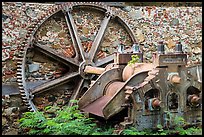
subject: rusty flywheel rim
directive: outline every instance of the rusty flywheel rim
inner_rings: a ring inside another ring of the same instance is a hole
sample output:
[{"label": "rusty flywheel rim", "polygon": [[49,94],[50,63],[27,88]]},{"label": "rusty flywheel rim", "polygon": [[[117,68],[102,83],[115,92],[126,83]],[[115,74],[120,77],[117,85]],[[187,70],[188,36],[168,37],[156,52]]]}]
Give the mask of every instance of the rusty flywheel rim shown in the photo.
[{"label": "rusty flywheel rim", "polygon": [[[19,56],[17,60],[17,80],[19,88],[20,93],[23,101],[30,111],[38,111],[38,110],[33,102],[33,100],[35,93],[42,92],[46,91],[55,86],[64,83],[77,76],[80,76],[81,79],[76,90],[73,94],[71,98],[76,99],[78,95],[85,80],[91,80],[92,76],[86,76],[83,71],[84,66],[88,65],[95,66],[101,66],[111,62],[113,59],[113,55],[110,55],[101,59],[96,58],[98,52],[101,45],[102,40],[105,34],[106,29],[109,23],[112,18],[117,20],[122,26],[128,34],[131,40],[132,44],[136,42],[132,31],[128,25],[124,22],[122,18],[114,14],[110,7],[109,7],[103,3],[99,2],[67,2],[69,3],[64,3],[60,5],[56,5],[50,8],[47,13],[43,14],[40,18],[36,19],[28,29],[25,39],[20,46],[20,51]],[[68,64],[72,64],[73,66],[78,67],[78,70],[70,73],[72,74],[67,74],[61,77],[51,81],[36,87],[34,90],[27,89],[27,84],[25,79],[26,77],[25,70],[26,60],[26,56],[28,52],[28,48],[29,49],[34,47],[40,49],[43,53],[47,52],[47,54],[54,56],[58,58],[62,61]],[[58,54],[54,50],[47,49],[38,42],[37,43],[34,37],[41,26],[46,21],[54,15],[61,12],[65,15],[66,24],[68,28],[69,33],[71,34],[71,38],[73,46],[72,49],[75,53],[71,52],[75,57],[69,57],[67,58],[63,56]],[[96,36],[92,44],[88,52],[85,52],[82,46],[81,40],[78,36],[77,30],[71,12],[73,8],[88,7],[105,13],[105,17],[103,19]]]}]

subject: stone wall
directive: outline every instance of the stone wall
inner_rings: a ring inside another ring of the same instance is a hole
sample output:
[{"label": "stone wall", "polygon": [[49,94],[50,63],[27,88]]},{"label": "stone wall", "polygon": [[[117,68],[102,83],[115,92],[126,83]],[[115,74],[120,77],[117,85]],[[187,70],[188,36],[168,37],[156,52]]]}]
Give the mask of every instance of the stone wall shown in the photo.
[{"label": "stone wall", "polygon": [[21,116],[22,116],[23,112],[24,112],[28,111],[26,107],[22,104],[22,99],[21,101],[20,95],[16,94],[17,95],[6,95],[2,96],[2,135],[16,135],[21,134],[21,131],[19,129],[19,123],[18,121]]},{"label": "stone wall", "polygon": [[[112,9],[124,19],[130,26],[133,30],[136,38],[141,45],[141,49],[144,53],[145,62],[151,62],[152,52],[156,51],[157,42],[164,39],[166,51],[173,51],[176,41],[181,41],[183,46],[183,50],[188,53],[188,64],[194,64],[202,62],[202,16],[202,7],[171,7],[149,6],[128,6],[124,7],[112,7]],[[40,3],[10,2],[2,2],[2,83],[15,83],[17,79],[16,78],[16,73],[17,67],[16,58],[18,54],[19,50],[19,45],[24,38],[27,31],[27,28],[32,21],[39,17],[54,5],[52,4]],[[27,111],[25,107],[23,106],[19,95],[3,95],[2,98],[2,135],[12,135],[21,134],[18,127],[18,120],[23,112]]]},{"label": "stone wall", "polygon": [[[176,41],[181,41],[183,46],[183,50],[188,53],[188,64],[198,63],[202,62],[202,56],[201,52],[202,46],[202,7],[195,7],[197,6],[189,7],[170,7],[148,6],[127,6],[123,7],[112,7],[112,9],[124,19],[130,26],[133,30],[136,38],[141,45],[141,49],[144,53],[144,62],[152,62],[152,52],[156,51],[158,41],[163,40],[166,45],[166,51],[173,51]],[[39,17],[55,4],[38,3],[12,2],[2,2],[2,77],[2,82],[5,83],[16,82],[16,71],[17,67],[16,60],[16,55],[18,55],[19,50],[19,45],[22,41],[26,34],[27,28],[32,21]]]}]

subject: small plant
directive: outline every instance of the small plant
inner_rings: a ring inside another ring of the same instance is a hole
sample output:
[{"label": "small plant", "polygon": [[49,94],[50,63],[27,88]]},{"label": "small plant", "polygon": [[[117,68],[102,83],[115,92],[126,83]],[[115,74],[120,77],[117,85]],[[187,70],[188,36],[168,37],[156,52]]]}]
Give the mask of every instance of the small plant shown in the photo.
[{"label": "small plant", "polygon": [[138,55],[133,55],[132,54],[131,59],[128,63],[128,65],[130,65],[140,62],[140,59]]},{"label": "small plant", "polygon": [[[44,108],[45,112],[28,112],[24,113],[23,117],[19,120],[20,124],[20,129],[22,129],[24,133],[24,134],[35,135],[116,135],[116,133],[114,133],[114,128],[109,125],[101,126],[103,127],[98,127],[96,123],[94,123],[93,118],[87,118],[84,114],[80,112],[77,105],[78,101],[74,100],[71,101],[75,104],[71,107],[66,107],[60,108],[55,106],[49,106]],[[166,121],[170,121],[172,122],[170,123],[175,125],[173,129],[165,128],[161,125],[157,125],[158,130],[157,131],[147,130],[139,131],[134,127],[129,127],[121,132],[122,135],[173,135],[177,134],[182,135],[201,135],[202,133],[202,129],[200,128],[193,127],[186,129],[183,128],[183,124],[187,124],[186,123],[182,117],[178,116],[173,117],[173,115],[169,112],[167,112],[168,117],[167,117]]]},{"label": "small plant", "polygon": [[[71,101],[77,104],[73,105],[75,106],[58,109],[60,108],[57,109],[53,107],[46,107],[45,109],[48,114],[47,113],[39,112],[26,112],[23,116],[19,121],[20,123],[20,127],[24,130],[26,129],[28,134],[33,135],[88,135],[95,134],[99,133],[100,129],[96,127],[96,125],[92,120],[94,119],[90,118],[86,118],[84,114],[83,114],[78,110],[78,106],[76,101]],[[54,113],[55,117],[50,117],[49,113]],[[50,109],[53,109],[57,111],[54,111],[54,112]]]},{"label": "small plant", "polygon": [[139,131],[134,127],[129,127],[128,129],[124,129],[122,133],[124,135],[147,135],[148,133],[144,131]]}]

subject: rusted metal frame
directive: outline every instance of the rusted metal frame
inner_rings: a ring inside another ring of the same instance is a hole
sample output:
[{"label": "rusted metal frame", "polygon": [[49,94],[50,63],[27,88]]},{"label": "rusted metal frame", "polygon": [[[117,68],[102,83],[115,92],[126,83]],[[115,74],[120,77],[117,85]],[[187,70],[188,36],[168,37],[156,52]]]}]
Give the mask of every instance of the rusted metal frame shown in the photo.
[{"label": "rusted metal frame", "polygon": [[[25,78],[25,69],[26,55],[28,47],[25,48],[25,54],[24,52],[22,63],[21,68],[17,68],[17,69],[21,69],[21,76],[22,76],[21,80],[19,79],[17,79],[19,87],[19,90],[22,97],[23,100],[24,98],[24,102],[25,101],[29,104],[25,104],[30,106],[27,107],[33,111],[37,111],[37,109],[33,103],[32,101],[33,95],[27,90]],[[24,90],[21,90],[22,87]]]},{"label": "rusted metal frame", "polygon": [[[190,79],[190,81],[186,78],[188,77],[185,72],[186,71],[181,71],[180,73],[182,78],[183,77],[184,77],[183,82],[176,86],[177,87],[173,86],[178,90],[180,94],[178,94],[180,99],[178,103],[180,104],[178,104],[179,106],[177,107],[181,109],[178,111],[186,111],[188,109],[186,105],[186,103],[187,97],[186,99],[187,89],[194,84],[193,83],[192,79]],[[181,106],[183,107],[180,107]]]},{"label": "rusted metal frame", "polygon": [[122,80],[122,76],[120,74],[122,73],[122,69],[118,68],[114,68],[112,69],[111,69],[107,71],[106,71],[101,75],[100,75],[90,88],[89,88],[81,98],[79,101],[79,108],[81,109],[85,107],[96,100],[104,95],[104,93],[103,92],[107,84],[114,80]]},{"label": "rusted metal frame", "polygon": [[99,67],[105,64],[113,62],[114,58],[114,54],[110,55],[106,57],[95,62],[96,66]]},{"label": "rusted metal frame", "polygon": [[90,8],[90,7],[95,10],[98,10],[104,12],[107,10],[105,6],[105,5],[101,7],[96,6],[95,4],[87,3],[80,3],[76,5],[73,5],[74,8],[79,8],[77,9],[82,8]]},{"label": "rusted metal frame", "polygon": [[105,35],[105,30],[106,32],[107,27],[112,15],[110,13],[106,13],[105,17],[102,22],[101,25],[101,26],[94,40],[91,48],[89,54],[89,58],[90,56],[89,60],[92,61],[93,61],[94,57],[95,57],[96,53],[98,50],[99,46],[100,46],[103,39]]},{"label": "rusted metal frame", "polygon": [[194,66],[190,66],[186,67],[188,76],[189,76],[196,81],[197,81],[202,84],[202,65],[196,65]]},{"label": "rusted metal frame", "polygon": [[[126,89],[124,88],[127,86],[134,86],[142,82],[144,79],[142,81],[136,77],[141,76],[143,76],[143,74],[145,79],[146,76],[148,71],[142,71],[144,72],[140,72],[135,74],[131,77],[125,82],[124,86],[123,86],[117,90],[115,94],[114,94],[109,102],[107,102],[103,110],[104,116],[107,119],[118,112],[119,112],[123,109],[125,108],[123,107],[121,107],[124,103],[125,101],[125,92],[120,92]],[[109,109],[112,103],[112,106],[114,104],[116,105],[117,103],[117,107],[119,104],[120,106],[120,108],[116,108],[116,106],[114,108],[114,110],[113,107],[112,108],[111,106],[112,110]],[[113,109],[114,111],[114,112],[113,114]],[[120,99],[115,99],[118,98]],[[110,112],[111,111],[112,111],[112,113]]]},{"label": "rusted metal frame", "polygon": [[[144,101],[144,96],[147,90],[148,91],[152,89],[154,89],[154,85],[152,80],[156,77],[152,76],[149,76],[153,74],[149,74],[144,80],[145,81],[141,83],[134,87],[134,94],[136,94],[136,91],[138,93],[141,99],[142,103],[139,103],[135,101],[133,101],[133,104],[137,105],[141,105],[139,106],[143,108],[141,109],[144,110],[144,103],[145,99]],[[147,115],[150,113],[147,113],[143,111],[143,114]],[[136,107],[134,108],[138,110],[139,108],[138,106],[134,106]],[[133,94],[131,97],[133,98]],[[133,111],[132,113],[134,113]]]},{"label": "rusted metal frame", "polygon": [[[70,100],[74,100],[78,99],[79,94],[82,88],[80,87],[82,87],[85,80],[81,78],[79,83],[78,84],[78,85],[75,91],[73,92],[71,97]],[[69,102],[68,106],[73,106],[73,102]]]},{"label": "rusted metal frame", "polygon": [[157,55],[157,57],[155,61],[159,63],[156,65],[161,66],[169,66],[174,65],[179,66],[177,65],[185,66],[187,63],[187,58],[186,54],[179,54],[175,53],[177,54],[161,54]]},{"label": "rusted metal frame", "polygon": [[180,91],[183,96],[182,97],[183,99],[181,107],[180,105],[181,111],[188,111],[191,109],[186,106],[187,94],[187,89],[191,86],[192,86],[199,89],[201,91],[200,94],[202,97],[202,84],[200,84],[197,80],[197,83],[194,79],[194,77],[191,77],[190,81],[188,80],[187,79],[188,76],[186,75],[185,71],[182,71],[183,76],[185,76],[184,78],[182,77],[184,80],[180,85],[179,87],[178,87]]},{"label": "rusted metal frame", "polygon": [[48,47],[45,47],[45,45],[41,45],[40,43],[36,43],[35,41],[34,45],[39,51],[45,54],[54,59],[56,59],[62,61],[62,63],[66,64],[64,65],[69,65],[70,67],[70,63],[76,66],[79,66],[79,63],[73,59],[71,58],[67,58],[63,56],[58,54],[57,52],[52,49]]},{"label": "rusted metal frame", "polygon": [[[98,67],[103,65],[109,63],[113,62],[114,60],[115,55],[113,54],[112,54],[108,56],[95,62],[96,66]],[[125,49],[124,51],[126,51]]]},{"label": "rusted metal frame", "polygon": [[83,48],[82,45],[80,38],[78,37],[77,28],[76,30],[76,25],[75,25],[73,17],[72,17],[70,9],[69,8],[66,12],[67,19],[69,23],[68,23],[70,26],[71,31],[72,29],[74,40],[75,38],[76,44],[79,50],[83,61],[87,60],[86,59],[86,56]]},{"label": "rusted metal frame", "polygon": [[77,72],[72,72],[70,75],[70,73],[63,76],[57,79],[44,83],[41,85],[35,88],[31,91],[33,95],[34,94],[38,94],[54,88],[61,85],[65,83],[71,79],[79,75],[79,73]]},{"label": "rusted metal frame", "polygon": [[69,30],[69,35],[70,33],[71,38],[74,48],[74,49],[76,53],[76,57],[74,58],[79,59],[79,53],[76,51],[78,51],[77,46],[78,48],[77,43],[77,42],[74,36],[74,33],[71,25],[67,15],[66,16],[66,11],[62,11],[64,14],[65,19],[67,26]]}]

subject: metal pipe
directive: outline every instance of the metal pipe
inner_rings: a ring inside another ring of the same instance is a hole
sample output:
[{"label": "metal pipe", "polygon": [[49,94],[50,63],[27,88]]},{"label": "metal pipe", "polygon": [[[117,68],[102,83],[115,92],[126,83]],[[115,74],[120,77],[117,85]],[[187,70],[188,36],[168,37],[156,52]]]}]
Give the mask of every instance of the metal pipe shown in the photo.
[{"label": "metal pipe", "polygon": [[105,68],[96,67],[90,66],[86,66],[84,70],[85,73],[96,74],[102,74],[105,70]]}]

